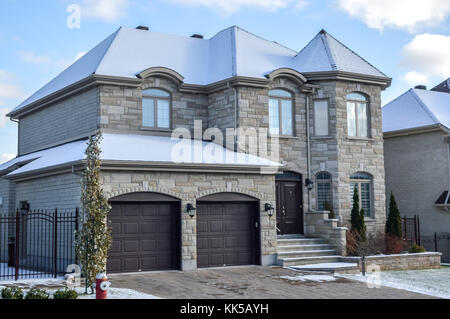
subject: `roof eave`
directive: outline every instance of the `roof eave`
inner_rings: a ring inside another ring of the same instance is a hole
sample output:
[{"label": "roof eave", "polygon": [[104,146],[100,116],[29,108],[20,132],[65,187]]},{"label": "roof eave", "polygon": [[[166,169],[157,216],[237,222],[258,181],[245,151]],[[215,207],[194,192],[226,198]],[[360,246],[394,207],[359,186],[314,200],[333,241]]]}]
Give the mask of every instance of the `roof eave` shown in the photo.
[{"label": "roof eave", "polygon": [[369,75],[343,71],[321,71],[319,72],[301,72],[309,81],[320,80],[337,80],[357,82],[365,83],[375,85],[381,86],[383,90],[391,86],[392,78],[380,76]]},{"label": "roof eave", "polygon": [[93,74],[77,82],[65,87],[38,100],[22,107],[14,112],[14,110],[5,115],[13,119],[17,119],[19,117],[65,98],[77,93],[101,84],[105,84],[120,85],[132,87],[138,87],[142,83],[142,79],[123,77]]},{"label": "roof eave", "polygon": [[415,127],[398,130],[389,131],[383,132],[383,138],[388,138],[404,136],[416,134],[420,134],[432,132],[441,131],[445,133],[450,134],[450,130],[443,125],[438,123],[439,124],[434,124],[425,126]]}]

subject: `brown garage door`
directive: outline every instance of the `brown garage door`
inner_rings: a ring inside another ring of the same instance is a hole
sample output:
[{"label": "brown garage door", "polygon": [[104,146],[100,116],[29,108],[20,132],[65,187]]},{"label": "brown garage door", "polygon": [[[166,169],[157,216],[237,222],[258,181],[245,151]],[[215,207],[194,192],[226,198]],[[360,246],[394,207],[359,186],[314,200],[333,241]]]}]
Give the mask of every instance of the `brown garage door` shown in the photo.
[{"label": "brown garage door", "polygon": [[258,237],[259,228],[257,216],[257,203],[253,202],[199,202],[197,205],[197,260],[198,268],[255,264],[259,263],[258,258]]},{"label": "brown garage door", "polygon": [[179,214],[179,204],[175,202],[111,202],[112,209],[108,216],[112,230],[112,246],[109,253],[107,267],[109,273],[179,269],[179,222],[177,217]]}]

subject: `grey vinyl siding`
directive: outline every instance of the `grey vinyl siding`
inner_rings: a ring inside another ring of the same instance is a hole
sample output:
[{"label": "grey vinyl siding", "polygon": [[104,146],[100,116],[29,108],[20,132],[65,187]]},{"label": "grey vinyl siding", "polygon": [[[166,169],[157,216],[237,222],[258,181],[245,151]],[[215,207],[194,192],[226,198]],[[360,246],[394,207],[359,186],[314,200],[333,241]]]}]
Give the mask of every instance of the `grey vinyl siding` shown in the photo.
[{"label": "grey vinyl siding", "polygon": [[29,201],[31,209],[53,210],[57,207],[60,212],[73,211],[80,206],[81,187],[80,183],[81,177],[75,174],[68,173],[68,174],[57,175],[45,177],[19,182],[16,185],[16,206],[22,201]]},{"label": "grey vinyl siding", "polygon": [[0,198],[1,196],[3,200],[3,204],[0,207],[0,215],[8,214],[12,214],[14,212],[15,206],[15,198],[14,200],[15,192],[15,186],[14,182],[12,182],[6,179],[0,177]]},{"label": "grey vinyl siding", "polygon": [[96,130],[99,122],[99,93],[98,88],[93,88],[82,92],[32,113],[26,115],[20,118],[19,133],[19,155],[30,153],[36,151],[69,141],[73,139],[88,135],[92,132]]}]

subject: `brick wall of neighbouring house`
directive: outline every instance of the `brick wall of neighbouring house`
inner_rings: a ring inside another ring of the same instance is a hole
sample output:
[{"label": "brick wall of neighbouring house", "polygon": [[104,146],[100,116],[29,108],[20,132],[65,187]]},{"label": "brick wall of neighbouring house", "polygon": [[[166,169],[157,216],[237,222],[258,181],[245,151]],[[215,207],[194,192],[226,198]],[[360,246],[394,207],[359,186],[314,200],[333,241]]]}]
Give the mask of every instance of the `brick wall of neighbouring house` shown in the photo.
[{"label": "brick wall of neighbouring house", "polygon": [[48,176],[16,183],[16,206],[18,206],[21,201],[28,201],[31,209],[52,210],[56,208],[61,212],[69,211],[71,212],[81,205],[80,202],[81,190],[80,181],[81,177],[75,174],[67,173],[67,174]]},{"label": "brick wall of neighbouring house", "polygon": [[20,118],[19,131],[19,155],[29,153],[56,145],[61,144],[73,139],[87,136],[96,130],[99,119],[99,93],[97,88],[93,88],[77,94],[32,113],[25,115]]},{"label": "brick wall of neighbouring house", "polygon": [[[100,127],[105,131],[140,134],[152,134],[152,131],[147,131],[143,130],[142,115],[142,91],[140,88],[134,89],[123,87],[102,85],[100,88],[100,98],[101,112]],[[183,127],[193,130],[194,120],[202,120],[205,129],[207,124],[207,111],[208,100],[206,95],[183,93],[179,92],[177,85],[173,82],[163,78],[153,77],[145,80],[142,89],[153,88],[160,88],[170,92],[171,96],[173,117],[173,128]]]},{"label": "brick wall of neighbouring house", "polygon": [[[210,194],[222,192],[233,192],[246,194],[260,199],[261,246],[262,264],[270,265],[274,264],[276,251],[276,217],[269,218],[264,209],[264,203],[270,203],[275,206],[275,185],[273,175],[226,174],[178,173],[148,172],[102,171],[102,186],[108,198],[131,192],[148,191],[163,193],[181,199],[182,209],[182,269],[191,269],[196,268],[197,251],[196,246],[196,217],[190,218],[185,210],[187,203],[191,203],[195,206],[196,200]],[[148,184],[148,188],[144,188],[144,181]]]}]

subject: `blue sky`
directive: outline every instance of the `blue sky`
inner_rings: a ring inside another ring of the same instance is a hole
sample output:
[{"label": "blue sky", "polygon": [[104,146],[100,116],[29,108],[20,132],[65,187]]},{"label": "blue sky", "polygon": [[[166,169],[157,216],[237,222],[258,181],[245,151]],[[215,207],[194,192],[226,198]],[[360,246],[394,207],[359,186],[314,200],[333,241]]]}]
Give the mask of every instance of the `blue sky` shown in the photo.
[{"label": "blue sky", "polygon": [[[49,0],[45,1],[25,0],[1,0],[0,5],[0,163],[16,155],[17,143],[17,125],[4,118],[4,114],[37,90],[86,52],[121,26],[133,27],[144,24],[154,31],[184,35],[199,33],[208,38],[224,28],[235,25],[270,40],[276,41],[297,51],[301,49],[323,28],[393,79],[392,86],[383,92],[382,99],[385,104],[416,84],[436,85],[450,76],[450,0],[335,0],[320,1],[306,0],[77,0]],[[68,28],[67,20],[71,13],[66,11],[73,3],[81,8],[80,28]]]}]

